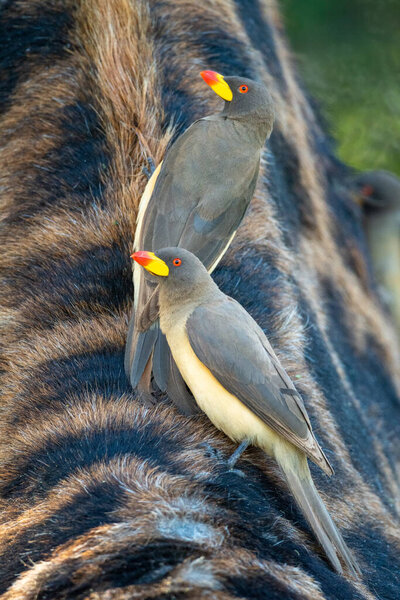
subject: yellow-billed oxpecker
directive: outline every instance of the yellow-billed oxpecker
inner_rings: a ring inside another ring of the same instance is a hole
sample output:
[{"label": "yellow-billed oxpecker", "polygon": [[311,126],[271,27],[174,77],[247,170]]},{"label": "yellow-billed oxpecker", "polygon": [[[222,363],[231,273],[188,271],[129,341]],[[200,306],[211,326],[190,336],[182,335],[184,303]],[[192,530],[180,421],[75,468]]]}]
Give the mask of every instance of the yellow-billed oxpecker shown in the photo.
[{"label": "yellow-billed oxpecker", "polygon": [[357,564],[333,522],[313,483],[307,460],[308,457],[330,475],[334,472],[313,434],[310,421],[301,397],[279,361],[263,331],[241,305],[221,292],[199,259],[186,250],[179,248],[165,248],[155,253],[142,251],[133,254],[132,258],[146,269],[159,283],[159,309],[161,330],[165,335],[176,364],[198,405],[206,414],[215,426],[241,445],[233,455],[235,459],[250,444],[257,446],[276,459],[295,498],[334,568],[342,573],[340,559],[353,575],[360,573]]},{"label": "yellow-billed oxpecker", "polygon": [[[148,183],[140,203],[133,250],[144,248],[154,251],[167,246],[180,246],[197,255],[210,273],[214,269],[227,249],[253,196],[259,171],[260,158],[263,147],[272,130],[274,113],[271,97],[263,84],[241,77],[225,77],[213,71],[202,71],[203,80],[225,101],[223,112],[196,120],[168,149],[163,162],[158,166]],[[184,412],[191,412],[193,406],[169,353],[164,337],[160,334],[158,318],[158,292],[156,284],[145,276],[142,269],[134,268],[134,306],[128,333],[125,357],[125,369],[133,387],[138,386],[139,395],[148,397],[151,389],[150,379],[152,370],[158,387],[169,395]]]},{"label": "yellow-billed oxpecker", "polygon": [[395,175],[386,171],[370,171],[358,174],[352,178],[351,183],[353,190],[353,197],[362,207],[364,225],[373,267],[381,298],[390,311],[400,334],[400,179]]}]

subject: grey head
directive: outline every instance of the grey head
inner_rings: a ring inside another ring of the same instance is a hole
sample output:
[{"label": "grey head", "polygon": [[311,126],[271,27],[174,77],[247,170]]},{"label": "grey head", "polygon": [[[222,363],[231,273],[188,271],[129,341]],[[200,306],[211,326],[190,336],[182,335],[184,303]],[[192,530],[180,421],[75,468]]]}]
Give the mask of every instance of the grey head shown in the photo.
[{"label": "grey head", "polygon": [[367,207],[371,210],[384,210],[396,208],[400,208],[400,179],[390,172],[380,170],[361,173],[352,179],[352,183],[356,196],[356,200],[361,204]]},{"label": "grey head", "polygon": [[[181,304],[191,300],[200,302],[216,293],[221,293],[202,263],[194,254],[182,248],[174,247],[159,249],[156,253],[138,252],[131,256],[152,275],[159,285],[160,301],[164,298],[170,303]],[[146,258],[151,255],[152,259]]]},{"label": "grey head", "polygon": [[255,128],[262,130],[264,138],[269,136],[272,130],[275,114],[273,102],[272,98],[266,86],[262,83],[248,78],[236,76],[230,76],[224,77],[220,74],[214,71],[202,71],[201,75],[203,79],[213,90],[220,97],[225,100],[225,105],[222,112],[219,116],[237,121],[241,121],[247,125],[251,125]]},{"label": "grey head", "polygon": [[229,76],[224,78],[231,90],[233,96],[231,101],[225,101],[225,106],[222,114],[233,119],[243,119],[253,121],[261,121],[267,123],[272,131],[275,114],[273,101],[269,92],[264,84],[247,78],[233,76]]}]

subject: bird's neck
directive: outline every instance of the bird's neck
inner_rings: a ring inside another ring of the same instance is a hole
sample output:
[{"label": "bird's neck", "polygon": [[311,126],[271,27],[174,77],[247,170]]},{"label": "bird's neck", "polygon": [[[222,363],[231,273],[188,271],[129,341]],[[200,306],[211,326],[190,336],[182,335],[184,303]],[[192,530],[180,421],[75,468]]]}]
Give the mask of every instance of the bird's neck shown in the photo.
[{"label": "bird's neck", "polygon": [[228,114],[221,113],[221,116],[235,122],[236,128],[242,129],[242,135],[252,140],[257,140],[260,147],[264,146],[266,139],[270,134],[270,122],[265,119],[264,115],[259,115],[256,113],[250,115]]},{"label": "bird's neck", "polygon": [[183,325],[186,321],[188,317],[197,306],[208,302],[211,297],[215,297],[215,293],[221,293],[219,289],[213,281],[209,277],[206,283],[200,284],[189,289],[181,289],[175,286],[164,285],[160,286],[159,300],[160,314],[160,323],[162,331],[167,335],[169,330],[173,327]]}]

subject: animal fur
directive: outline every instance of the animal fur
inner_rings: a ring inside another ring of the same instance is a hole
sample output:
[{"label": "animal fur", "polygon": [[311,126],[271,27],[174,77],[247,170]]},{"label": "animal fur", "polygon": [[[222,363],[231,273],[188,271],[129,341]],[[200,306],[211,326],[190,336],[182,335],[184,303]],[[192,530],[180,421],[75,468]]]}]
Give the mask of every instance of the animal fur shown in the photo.
[{"label": "animal fur", "polygon": [[[400,583],[399,480],[400,451],[399,358],[395,336],[381,308],[371,278],[360,213],[341,183],[348,171],[335,158],[328,139],[300,85],[285,42],[279,12],[273,0],[164,0],[7,0],[1,4],[0,83],[1,254],[0,259],[1,388],[0,459],[0,600],[175,598],[336,600],[397,598]],[[232,473],[225,464],[235,446],[203,416],[190,419],[178,414],[165,398],[153,409],[138,405],[123,372],[123,354],[128,315],[133,295],[130,259],[138,202],[147,180],[142,170],[150,156],[157,165],[169,140],[198,117],[216,110],[219,102],[198,77],[201,68],[264,79],[273,94],[279,118],[263,161],[263,171],[252,206],[215,277],[222,290],[240,301],[266,331],[280,359],[304,397],[315,432],[336,472],[331,479],[312,470],[327,507],[362,567],[364,582],[353,583],[332,572],[294,503],[287,499],[286,486],[275,466],[254,449],[245,454]]]}]

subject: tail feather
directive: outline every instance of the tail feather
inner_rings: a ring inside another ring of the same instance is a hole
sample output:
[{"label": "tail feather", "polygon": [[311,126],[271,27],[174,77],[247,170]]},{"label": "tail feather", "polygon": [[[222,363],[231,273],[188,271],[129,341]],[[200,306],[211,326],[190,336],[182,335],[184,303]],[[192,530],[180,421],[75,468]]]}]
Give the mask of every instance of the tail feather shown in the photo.
[{"label": "tail feather", "polygon": [[170,362],[170,350],[165,335],[159,329],[153,355],[153,373],[155,382],[162,393],[167,391],[167,387],[169,366]]},{"label": "tail feather", "polygon": [[124,368],[127,378],[130,379],[130,374],[132,361],[134,353],[134,349],[135,313],[134,307],[132,307],[132,311],[130,319],[128,326],[128,330],[125,348],[124,363]]},{"label": "tail feather", "polygon": [[359,566],[335,525],[314,484],[309,469],[306,456],[296,451],[297,461],[287,460],[278,461],[284,473],[287,483],[299,506],[335,570],[341,574],[343,570],[339,558],[341,559],[351,574],[358,578],[361,574]]},{"label": "tail feather", "polygon": [[158,320],[149,329],[143,332],[137,332],[134,328],[134,314],[129,325],[125,355],[125,370],[133,388],[136,388],[143,374],[147,364],[152,354],[157,338],[159,330]]}]

